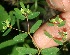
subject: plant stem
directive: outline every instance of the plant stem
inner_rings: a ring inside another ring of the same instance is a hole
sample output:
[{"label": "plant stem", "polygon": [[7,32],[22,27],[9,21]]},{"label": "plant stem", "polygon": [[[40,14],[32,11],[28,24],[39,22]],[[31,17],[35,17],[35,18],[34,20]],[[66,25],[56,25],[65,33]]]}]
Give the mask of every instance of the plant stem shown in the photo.
[{"label": "plant stem", "polygon": [[19,31],[20,29],[19,18],[18,20],[17,18],[17,25]]},{"label": "plant stem", "polygon": [[27,27],[28,31],[28,34],[30,32],[29,28],[30,30],[29,25],[28,19],[27,17],[27,21],[28,29]]},{"label": "plant stem", "polygon": [[37,9],[37,0],[35,0],[35,12]]},{"label": "plant stem", "polygon": [[38,54],[39,55],[40,55],[42,49],[37,50],[39,51]]}]

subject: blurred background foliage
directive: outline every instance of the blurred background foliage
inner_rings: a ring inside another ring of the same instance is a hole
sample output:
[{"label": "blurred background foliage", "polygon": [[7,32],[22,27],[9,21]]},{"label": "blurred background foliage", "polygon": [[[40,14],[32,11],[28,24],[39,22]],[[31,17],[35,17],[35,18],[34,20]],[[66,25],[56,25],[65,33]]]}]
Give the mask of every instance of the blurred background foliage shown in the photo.
[{"label": "blurred background foliage", "polygon": [[[35,19],[34,20],[29,20],[30,28],[37,20],[39,20],[39,19],[42,20],[42,24],[46,22],[51,18],[57,15],[57,14],[60,14],[60,12],[58,11],[51,9],[48,5],[45,0],[0,0],[0,5],[2,5],[5,9],[7,13],[10,13],[10,11],[14,10],[14,8],[19,8],[20,9],[20,6],[19,5],[20,2],[23,2],[25,6],[29,5],[29,8],[31,11],[36,12],[36,11],[40,12],[40,15]],[[19,53],[14,49],[17,48],[19,45],[20,47],[23,46],[22,42],[20,43],[15,44],[13,43],[14,45],[12,45],[8,47],[5,47],[6,48],[0,49],[0,55],[17,55]],[[11,32],[7,35],[6,36],[2,36],[3,35],[3,32],[0,32],[0,43],[2,43],[2,42],[12,39],[15,36],[19,34],[19,31],[17,31],[12,29]],[[67,46],[63,46],[62,49],[60,49],[61,51],[58,53],[61,55],[63,54],[64,55],[64,54],[67,55],[68,54],[69,55],[69,51],[66,51],[67,48],[69,50],[69,46],[70,46],[70,44],[67,45]],[[32,47],[35,48],[34,45],[32,44],[31,38],[28,37],[26,38],[27,39],[27,41],[25,41],[24,46],[26,46],[26,47]],[[20,21],[20,22],[18,21],[19,22],[20,28],[21,30],[27,31],[27,28],[26,27],[27,27],[27,24],[26,21],[23,22],[23,21]],[[20,29],[17,26],[17,25],[16,25],[17,23],[13,27]],[[11,43],[12,41],[8,42]],[[63,49],[64,49],[64,52]],[[26,44],[26,43],[28,43]],[[33,50],[31,49],[31,50]],[[15,53],[13,54],[13,53]],[[0,8],[1,9],[1,8]],[[33,34],[32,35],[33,35]],[[28,45],[29,44],[29,45]],[[60,47],[59,47],[60,48]],[[65,48],[65,49],[64,48]],[[36,50],[35,50],[36,51]]]}]

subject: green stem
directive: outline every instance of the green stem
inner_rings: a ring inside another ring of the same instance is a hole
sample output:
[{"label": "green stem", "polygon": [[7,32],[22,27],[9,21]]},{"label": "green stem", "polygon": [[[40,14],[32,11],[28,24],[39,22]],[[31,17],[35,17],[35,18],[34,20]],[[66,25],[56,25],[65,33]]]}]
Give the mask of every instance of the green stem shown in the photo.
[{"label": "green stem", "polygon": [[37,9],[37,0],[35,0],[35,12]]},{"label": "green stem", "polygon": [[18,20],[17,18],[17,25],[19,31],[20,29],[19,18]]},{"label": "green stem", "polygon": [[[19,31],[20,29],[19,18],[18,20],[17,18],[17,25]],[[17,1],[17,7],[19,7],[19,5],[18,0]]]},{"label": "green stem", "polygon": [[30,32],[29,28],[30,29],[29,27],[29,22],[27,17],[27,21],[28,29],[28,33]]}]

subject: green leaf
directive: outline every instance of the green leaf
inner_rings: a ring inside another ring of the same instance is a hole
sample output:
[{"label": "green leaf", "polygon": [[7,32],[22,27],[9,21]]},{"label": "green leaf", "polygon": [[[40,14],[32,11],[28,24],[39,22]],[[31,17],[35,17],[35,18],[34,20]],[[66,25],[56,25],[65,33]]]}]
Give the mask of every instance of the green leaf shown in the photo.
[{"label": "green leaf", "polygon": [[27,9],[29,9],[29,5],[27,5]]},{"label": "green leaf", "polygon": [[24,4],[33,3],[36,1],[34,0],[22,0],[24,1],[21,0]]},{"label": "green leaf", "polygon": [[11,18],[11,25],[12,27],[15,23],[15,20],[14,11],[10,11],[9,14]]},{"label": "green leaf", "polygon": [[25,10],[26,9],[23,3],[21,1],[20,3],[21,7]]},{"label": "green leaf", "polygon": [[57,52],[60,50],[58,48],[54,47],[50,48],[47,48],[42,50],[41,53],[43,55],[57,55]]},{"label": "green leaf", "polygon": [[[45,14],[46,10],[42,7],[40,6],[39,5],[37,10],[42,14],[45,15],[46,13]],[[33,9],[34,11],[34,8]]]},{"label": "green leaf", "polygon": [[15,23],[15,19],[13,19],[15,18],[11,19],[11,25],[12,27]]},{"label": "green leaf", "polygon": [[4,30],[3,29],[3,26],[1,22],[0,23],[0,31]]},{"label": "green leaf", "polygon": [[55,20],[60,23],[63,21],[59,16],[58,14],[57,17],[56,16]]},{"label": "green leaf", "polygon": [[15,47],[13,48],[10,55],[18,55],[18,51],[16,50],[17,46],[13,46]]},{"label": "green leaf", "polygon": [[5,47],[13,45],[20,42],[24,42],[24,39],[29,35],[25,33],[22,34],[20,34],[14,37],[13,40],[9,40],[1,43],[0,45],[0,49],[4,48]]},{"label": "green leaf", "polygon": [[59,25],[58,23],[58,27],[64,26],[66,22],[67,21],[62,21]]},{"label": "green leaf", "polygon": [[65,41],[66,41],[67,37],[68,36],[63,36],[62,40]]},{"label": "green leaf", "polygon": [[24,55],[26,54],[20,53],[17,54],[20,55]]},{"label": "green leaf", "polygon": [[6,36],[11,30],[12,29],[8,29],[7,32],[6,30],[2,36]]},{"label": "green leaf", "polygon": [[10,20],[10,18],[8,14],[2,6],[0,4],[0,21],[4,21],[8,19]]},{"label": "green leaf", "polygon": [[14,8],[15,12],[14,13],[17,19],[25,20],[25,16],[21,14],[23,13],[17,8]]},{"label": "green leaf", "polygon": [[25,16],[23,15],[21,15],[15,12],[15,15],[17,19],[25,20]]},{"label": "green leaf", "polygon": [[55,42],[60,45],[64,45],[62,44],[64,43],[58,40],[54,39]]},{"label": "green leaf", "polygon": [[41,12],[33,12],[32,14],[28,15],[28,19],[32,19],[37,17],[40,13]]},{"label": "green leaf", "polygon": [[[8,22],[10,23],[10,16],[8,14],[0,4],[0,31],[4,31],[8,28],[7,27]],[[5,21],[9,21],[7,22]]]},{"label": "green leaf", "polygon": [[62,40],[65,41],[67,37],[67,32],[57,32],[62,36],[63,34],[63,36]]},{"label": "green leaf", "polygon": [[13,40],[10,40],[0,43],[0,49],[13,45],[17,43],[18,42],[16,42]]},{"label": "green leaf", "polygon": [[38,53],[38,50],[36,49],[23,47],[17,47],[17,49],[16,49],[19,53],[20,54],[22,55],[27,54],[34,54]]},{"label": "green leaf", "polygon": [[[13,15],[14,11],[10,11],[9,14],[11,18],[11,25],[12,27],[15,23],[15,16]],[[11,30],[11,27],[10,29],[6,30],[2,36],[4,36],[8,35]]]},{"label": "green leaf", "polygon": [[50,22],[53,23],[57,21],[55,19],[51,19]]},{"label": "green leaf", "polygon": [[60,36],[61,35],[62,37],[63,32],[58,32]]},{"label": "green leaf", "polygon": [[49,23],[48,21],[47,25],[50,26],[54,26],[54,24],[53,23]]},{"label": "green leaf", "polygon": [[38,29],[42,22],[42,20],[39,20],[31,27],[30,32],[31,33],[33,33]]},{"label": "green leaf", "polygon": [[19,14],[23,14],[22,13],[18,8],[14,8],[15,12]]},{"label": "green leaf", "polygon": [[60,17],[59,19],[59,15],[57,15],[55,19],[57,21],[59,21]]},{"label": "green leaf", "polygon": [[26,42],[23,46],[23,47],[30,48],[29,44],[27,43]]},{"label": "green leaf", "polygon": [[47,31],[43,32],[46,33],[44,34],[50,38],[52,38],[52,34],[51,36]]},{"label": "green leaf", "polygon": [[64,22],[61,18],[60,19],[58,15],[55,19],[57,23],[58,22],[59,22],[58,27],[64,26],[66,22],[64,19]]},{"label": "green leaf", "polygon": [[23,41],[24,43],[24,39],[29,35],[26,33],[22,33],[24,34],[20,34],[14,37],[13,40],[19,42]]},{"label": "green leaf", "polygon": [[[42,6],[46,6],[44,5],[48,6],[48,3],[45,2],[45,0],[40,0],[39,4],[43,5]],[[42,7],[42,8],[43,8],[44,7]]]}]

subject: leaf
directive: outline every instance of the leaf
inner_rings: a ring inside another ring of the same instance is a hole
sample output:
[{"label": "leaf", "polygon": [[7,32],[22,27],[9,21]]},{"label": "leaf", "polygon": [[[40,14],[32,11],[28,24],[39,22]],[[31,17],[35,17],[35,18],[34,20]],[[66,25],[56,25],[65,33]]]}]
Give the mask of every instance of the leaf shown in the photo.
[{"label": "leaf", "polygon": [[29,5],[27,5],[27,9],[29,9]]},{"label": "leaf", "polygon": [[38,53],[38,50],[36,49],[23,47],[17,47],[16,49],[19,53],[20,54],[22,55],[27,54],[34,54]]},{"label": "leaf", "polygon": [[10,11],[9,14],[11,18],[11,25],[12,27],[15,23],[15,20],[14,11]]},{"label": "leaf", "polygon": [[41,6],[46,6],[44,5],[48,6],[48,4],[44,1],[46,0],[40,0],[39,4],[43,5]]},{"label": "leaf", "polygon": [[57,17],[56,16],[55,20],[60,23],[63,21],[59,16],[58,14]]},{"label": "leaf", "polygon": [[23,13],[17,8],[14,8],[15,12],[14,13],[17,19],[25,20],[25,16],[21,14]]},{"label": "leaf", "polygon": [[[46,13],[45,14],[46,11],[43,7],[39,6],[38,5],[38,9],[37,9],[40,13],[45,15]],[[34,8],[33,9],[34,11]]]},{"label": "leaf", "polygon": [[19,14],[23,14],[22,13],[18,8],[14,8],[15,12]]},{"label": "leaf", "polygon": [[6,30],[2,36],[6,36],[11,30],[12,29],[8,29],[7,32]]},{"label": "leaf", "polygon": [[0,23],[0,31],[4,30],[3,29],[3,26],[1,22]]},{"label": "leaf", "polygon": [[63,36],[62,40],[65,41],[66,41],[67,37],[68,36]]},{"label": "leaf", "polygon": [[64,45],[62,44],[64,43],[58,40],[54,39],[54,41],[60,45]]},{"label": "leaf", "polygon": [[62,40],[65,41],[67,37],[67,32],[57,32],[62,36],[63,34],[63,36]]},{"label": "leaf", "polygon": [[67,21],[62,21],[59,25],[58,23],[58,27],[64,26],[66,22]]},{"label": "leaf", "polygon": [[0,49],[13,45],[17,43],[18,42],[16,42],[12,40],[10,40],[0,43]]},{"label": "leaf", "polygon": [[37,17],[40,13],[41,12],[35,12],[31,13],[29,16],[28,14],[28,19],[32,19]]},{"label": "leaf", "polygon": [[21,1],[20,3],[21,7],[25,10],[26,9],[23,3]]},{"label": "leaf", "polygon": [[[0,31],[5,31],[7,29],[7,25],[6,27],[7,23],[5,23],[7,19],[10,23],[10,17],[3,7],[0,5]],[[3,28],[4,26],[4,30]],[[3,24],[3,22],[4,22],[4,23]]]},{"label": "leaf", "polygon": [[60,50],[58,48],[54,47],[50,48],[47,48],[42,50],[41,53],[43,55],[57,55],[57,52]]},{"label": "leaf", "polygon": [[52,20],[48,20],[52,23],[56,22],[56,20],[54,19],[50,19]]},{"label": "leaf", "polygon": [[26,45],[26,42],[23,46],[23,47],[30,48],[29,44],[27,43]]},{"label": "leaf", "polygon": [[12,50],[10,55],[18,55],[18,51],[16,50],[17,46],[14,46]]},{"label": "leaf", "polygon": [[24,34],[20,34],[14,37],[13,40],[19,42],[23,41],[24,43],[24,39],[29,35],[26,33],[22,33]]},{"label": "leaf", "polygon": [[11,19],[11,25],[12,27],[15,23],[15,19],[13,19],[15,18]]},{"label": "leaf", "polygon": [[58,32],[60,36],[61,35],[62,37],[63,32]]},{"label": "leaf", "polygon": [[59,19],[59,15],[57,15],[55,19],[57,21],[59,21],[60,17]]},{"label": "leaf", "polygon": [[51,35],[46,31],[43,33],[50,38],[52,38],[52,35]]},{"label": "leaf", "polygon": [[24,55],[26,54],[20,53],[17,54],[20,55]]},{"label": "leaf", "polygon": [[42,22],[42,20],[39,20],[31,27],[30,32],[31,33],[33,33],[38,29]]},{"label": "leaf", "polygon": [[17,19],[25,20],[25,16],[23,15],[21,15],[15,12],[15,15]]},{"label": "leaf", "polygon": [[24,40],[27,36],[27,34],[25,33],[21,34],[20,34],[14,37],[13,40],[9,40],[1,43],[0,45],[0,49],[4,48],[5,47],[13,45],[20,42],[24,42]]},{"label": "leaf", "polygon": [[[15,16],[13,15],[14,11],[10,11],[9,14],[11,18],[11,25],[12,27],[15,23]],[[9,30],[6,30],[2,36],[4,36],[8,35],[8,34],[11,30],[11,28],[7,29]]]},{"label": "leaf", "polygon": [[47,23],[48,26],[54,26],[54,24],[52,23]]},{"label": "leaf", "polygon": [[58,27],[64,26],[66,22],[64,19],[64,22],[61,18],[60,19],[58,15],[55,19],[58,23],[59,21]]},{"label": "leaf", "polygon": [[24,4],[33,3],[36,1],[34,0],[23,0],[23,2]]},{"label": "leaf", "polygon": [[2,6],[0,4],[0,21],[4,21],[11,18],[9,16],[8,14]]}]

